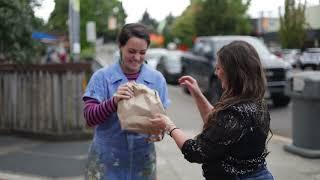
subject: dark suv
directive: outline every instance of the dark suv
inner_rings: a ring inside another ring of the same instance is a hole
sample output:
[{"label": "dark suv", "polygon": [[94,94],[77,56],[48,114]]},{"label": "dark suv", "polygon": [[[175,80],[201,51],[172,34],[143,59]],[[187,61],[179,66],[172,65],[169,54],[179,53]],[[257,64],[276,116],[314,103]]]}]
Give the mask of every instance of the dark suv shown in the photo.
[{"label": "dark suv", "polygon": [[221,95],[222,92],[220,83],[214,73],[214,69],[216,62],[216,52],[222,47],[236,40],[242,40],[248,42],[254,47],[255,47],[261,59],[266,75],[268,88],[266,94],[266,98],[271,98],[275,106],[286,106],[290,102],[290,98],[284,94],[287,77],[287,73],[291,70],[291,65],[271,53],[261,40],[257,38],[249,36],[205,36],[196,38],[192,51],[185,53],[182,58],[182,75],[190,75],[196,79],[202,91],[211,102],[211,103],[215,103]]}]

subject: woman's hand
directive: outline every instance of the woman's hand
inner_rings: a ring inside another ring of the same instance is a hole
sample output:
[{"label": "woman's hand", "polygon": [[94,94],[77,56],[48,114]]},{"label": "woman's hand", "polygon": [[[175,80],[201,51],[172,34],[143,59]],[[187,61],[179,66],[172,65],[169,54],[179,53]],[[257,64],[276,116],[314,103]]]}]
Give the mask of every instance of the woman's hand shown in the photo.
[{"label": "woman's hand", "polygon": [[178,81],[180,85],[187,87],[187,88],[191,94],[193,96],[202,94],[197,82],[193,77],[189,76],[182,76]]},{"label": "woman's hand", "polygon": [[152,135],[145,140],[149,142],[154,142],[161,141],[163,139],[166,126],[166,121],[157,114],[152,118],[149,119],[149,120],[151,123],[147,130],[147,134],[151,134]]},{"label": "woman's hand", "polygon": [[131,84],[129,83],[125,83],[127,84],[123,84],[118,87],[117,91],[114,96],[115,100],[116,104],[117,103],[122,100],[125,99],[129,99],[134,96],[134,92]]}]

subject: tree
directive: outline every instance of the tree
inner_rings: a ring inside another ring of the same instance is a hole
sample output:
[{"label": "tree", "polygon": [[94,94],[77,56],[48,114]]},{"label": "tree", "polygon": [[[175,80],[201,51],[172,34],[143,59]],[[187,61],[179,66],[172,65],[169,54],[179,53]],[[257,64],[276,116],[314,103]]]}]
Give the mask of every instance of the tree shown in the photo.
[{"label": "tree", "polygon": [[5,60],[10,62],[19,63],[30,63],[34,62],[35,58],[34,54],[35,52],[35,42],[31,38],[32,32],[35,27],[39,27],[42,25],[42,21],[34,16],[33,8],[39,5],[39,2],[35,0],[18,1],[4,0],[0,0],[0,39],[0,60]]},{"label": "tree", "polygon": [[199,9],[202,3],[202,0],[191,0],[191,4],[184,11],[181,16],[177,17],[170,28],[171,28],[172,35],[180,41],[179,43],[186,45],[191,48],[193,42],[193,38],[198,34],[196,34],[195,21],[195,16],[199,11]]},{"label": "tree", "polygon": [[158,26],[158,22],[154,19],[150,17],[149,13],[147,11],[146,9],[142,17],[142,18],[139,22],[147,26],[150,31],[152,32],[156,32],[157,26]]},{"label": "tree", "polygon": [[68,26],[67,22],[68,18],[68,9],[69,1],[67,0],[55,0],[55,7],[53,11],[50,15],[48,22],[46,25],[49,31],[53,31],[62,33],[67,34],[68,30]]},{"label": "tree", "polygon": [[240,34],[248,34],[250,31],[250,24],[249,17],[245,14],[248,8],[251,0],[245,0],[247,1],[239,0],[205,0],[201,5],[201,13],[197,13],[195,19],[195,25],[197,34],[202,36],[213,35],[219,35]]},{"label": "tree", "polygon": [[161,28],[162,33],[165,39],[165,40],[164,44],[166,45],[171,42],[174,42],[174,37],[171,30],[171,27],[175,20],[175,18],[171,13],[165,18],[164,23],[165,23],[163,27],[164,28]]},{"label": "tree", "polygon": [[[96,30],[99,37],[103,36],[108,39],[115,40],[116,38],[116,34],[119,29],[125,22],[126,15],[121,2],[117,0],[109,0],[107,1],[103,0],[80,0],[80,30],[81,48],[84,49],[90,46],[86,39],[86,23],[89,21],[96,21]],[[55,0],[55,8],[50,17],[47,26],[50,31],[55,31],[63,34],[67,34],[68,30],[68,23],[67,25],[68,17],[68,0]],[[117,19],[117,28],[113,30],[108,30],[108,18],[112,16]]]},{"label": "tree", "polygon": [[298,5],[295,4],[295,0],[285,0],[285,9],[284,16],[280,16],[280,31],[279,29],[280,40],[283,48],[300,48],[302,47],[306,37],[306,28],[305,30],[307,23],[306,24],[305,14],[306,2],[303,4],[299,3]]},{"label": "tree", "polygon": [[[81,20],[80,25],[81,41],[81,45],[82,47],[86,47],[90,44],[86,41],[86,23],[89,21],[95,21],[96,25],[97,35],[101,37],[102,36],[104,37],[106,41],[114,41],[116,40],[116,36],[119,29],[125,22],[126,15],[121,2],[116,0],[107,0],[109,1],[101,0],[80,0],[80,16]],[[115,17],[117,21],[117,28],[113,30],[109,30],[108,23],[108,18],[112,16]]]}]

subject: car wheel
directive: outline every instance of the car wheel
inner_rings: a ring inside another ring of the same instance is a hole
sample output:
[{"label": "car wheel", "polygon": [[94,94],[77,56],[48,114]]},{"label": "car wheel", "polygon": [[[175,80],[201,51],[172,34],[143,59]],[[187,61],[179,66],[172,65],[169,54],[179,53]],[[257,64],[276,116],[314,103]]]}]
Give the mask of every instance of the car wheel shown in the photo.
[{"label": "car wheel", "polygon": [[288,105],[290,101],[290,97],[283,95],[279,96],[272,96],[272,101],[274,106],[277,107],[283,107]]},{"label": "car wheel", "polygon": [[220,98],[222,94],[222,88],[220,83],[217,79],[213,79],[210,84],[208,95],[208,99],[211,104],[214,104],[219,101]]}]

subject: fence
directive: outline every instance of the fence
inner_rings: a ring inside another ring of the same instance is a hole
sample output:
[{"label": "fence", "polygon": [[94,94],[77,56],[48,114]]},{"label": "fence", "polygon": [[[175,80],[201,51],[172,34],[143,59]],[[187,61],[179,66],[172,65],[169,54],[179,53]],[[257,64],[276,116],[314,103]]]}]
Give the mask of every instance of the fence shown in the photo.
[{"label": "fence", "polygon": [[0,129],[2,132],[17,133],[22,133],[25,135],[30,135],[55,139],[82,138],[91,134],[86,127],[82,114],[82,109],[83,105],[81,99],[87,78],[86,78],[91,69],[89,64],[80,64],[59,64],[37,65],[0,65]]}]

